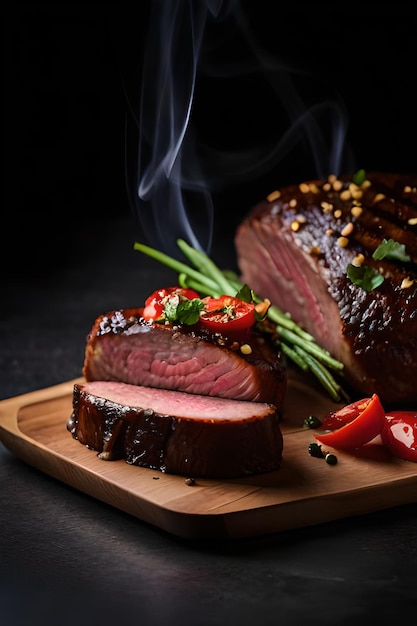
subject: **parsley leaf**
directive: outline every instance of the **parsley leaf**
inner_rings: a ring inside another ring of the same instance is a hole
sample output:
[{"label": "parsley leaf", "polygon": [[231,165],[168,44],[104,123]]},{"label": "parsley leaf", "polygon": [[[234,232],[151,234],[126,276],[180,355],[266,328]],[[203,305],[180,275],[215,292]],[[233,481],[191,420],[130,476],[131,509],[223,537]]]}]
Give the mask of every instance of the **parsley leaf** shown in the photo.
[{"label": "parsley leaf", "polygon": [[388,240],[384,238],[372,255],[375,260],[380,260],[384,258],[405,262],[409,262],[412,258],[406,254],[405,245],[399,243],[392,239]]},{"label": "parsley leaf", "polygon": [[368,292],[379,286],[384,281],[384,277],[377,271],[373,268],[367,265],[355,266],[353,264],[349,264],[347,268],[347,275],[350,280],[355,284],[361,287]]},{"label": "parsley leaf", "polygon": [[[349,263],[347,270],[347,276],[352,282],[369,292],[380,285],[384,281],[384,277],[376,270],[367,265],[355,266]],[[374,260],[388,259],[403,262],[408,262],[412,259],[406,254],[405,245],[399,243],[392,239],[385,239],[385,237],[372,254]]]},{"label": "parsley leaf", "polygon": [[358,186],[359,186],[365,181],[366,177],[366,171],[363,169],[361,169],[354,173],[352,177],[352,181]]},{"label": "parsley leaf", "polygon": [[175,299],[166,303],[164,309],[164,315],[167,322],[174,323],[180,323],[188,325],[196,324],[199,321],[200,313],[204,306],[202,300],[196,298],[192,300],[183,300],[175,301]]},{"label": "parsley leaf", "polygon": [[253,301],[254,296],[253,292],[247,284],[244,284],[237,293],[235,297],[236,297],[245,302],[250,303]]}]

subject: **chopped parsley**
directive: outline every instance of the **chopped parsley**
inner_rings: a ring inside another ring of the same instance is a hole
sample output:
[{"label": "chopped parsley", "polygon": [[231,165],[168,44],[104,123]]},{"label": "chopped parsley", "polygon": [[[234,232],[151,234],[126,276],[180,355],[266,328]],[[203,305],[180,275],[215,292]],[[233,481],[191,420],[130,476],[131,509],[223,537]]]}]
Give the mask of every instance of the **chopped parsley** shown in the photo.
[{"label": "chopped parsley", "polygon": [[197,298],[190,300],[179,300],[174,298],[170,301],[167,301],[164,306],[164,314],[165,320],[171,323],[180,323],[188,325],[192,325],[198,322],[200,317],[200,313],[204,306],[204,304],[201,300]]},{"label": "chopped parsley", "polygon": [[[352,282],[367,291],[371,291],[383,283],[384,278],[380,272],[373,268],[365,264],[358,266],[349,263],[347,270],[347,276]],[[408,262],[412,259],[406,253],[404,244],[401,244],[392,239],[384,239],[375,250],[372,255],[373,260],[380,260],[385,259],[403,262]]]},{"label": "chopped parsley", "polygon": [[378,271],[371,267],[366,265],[356,266],[349,264],[347,268],[347,276],[353,283],[361,287],[367,292],[371,291],[384,282],[384,278]]},{"label": "chopped parsley", "polygon": [[405,245],[399,243],[392,239],[388,240],[384,238],[380,245],[377,247],[372,256],[374,260],[380,260],[386,258],[391,260],[395,260],[403,262],[407,262],[411,261],[411,257],[407,255],[405,249]]},{"label": "chopped parsley", "polygon": [[358,186],[359,186],[365,181],[366,177],[366,171],[363,169],[361,169],[354,173],[352,177],[352,181]]},{"label": "chopped parsley", "polygon": [[249,303],[253,302],[254,298],[254,294],[250,287],[246,284],[244,284],[237,293],[236,297],[245,302]]}]

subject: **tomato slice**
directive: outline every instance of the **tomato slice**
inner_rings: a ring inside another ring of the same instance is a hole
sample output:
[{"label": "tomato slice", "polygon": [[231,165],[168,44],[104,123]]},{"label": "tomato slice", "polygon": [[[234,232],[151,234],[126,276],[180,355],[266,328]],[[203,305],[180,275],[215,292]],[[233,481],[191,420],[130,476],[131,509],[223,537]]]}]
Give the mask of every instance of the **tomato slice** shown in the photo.
[{"label": "tomato slice", "polygon": [[319,429],[320,430],[336,430],[349,423],[359,416],[359,415],[366,407],[370,400],[370,398],[363,398],[363,399],[353,402],[335,411],[330,411],[325,417]]},{"label": "tomato slice", "polygon": [[[341,420],[346,419],[345,424],[330,432],[320,433],[314,433],[315,438],[322,443],[335,448],[346,449],[351,449],[356,448],[370,441],[380,434],[384,426],[385,418],[385,412],[383,407],[377,394],[373,394],[371,398],[367,398],[341,409]],[[337,424],[337,419],[333,417],[333,424]],[[329,419],[327,426],[331,423]]]},{"label": "tomato slice", "polygon": [[212,332],[219,333],[240,332],[251,328],[255,323],[255,305],[244,301],[232,296],[227,295],[223,295],[218,298],[209,297],[203,298],[204,308],[200,315],[200,324]]},{"label": "tomato slice", "polygon": [[167,312],[166,308],[168,304],[178,305],[178,300],[182,301],[198,299],[203,308],[199,314],[198,320],[201,325],[212,332],[225,334],[242,332],[252,327],[256,323],[255,312],[255,304],[246,302],[239,298],[227,295],[223,295],[218,298],[208,296],[201,300],[198,293],[191,289],[174,286],[156,290],[146,299],[142,314],[143,318],[148,321],[162,322]]},{"label": "tomato slice", "polygon": [[381,434],[381,438],[383,443],[388,449],[393,456],[405,460],[417,462],[417,411],[392,411],[385,416],[385,422]]},{"label": "tomato slice", "polygon": [[198,293],[191,289],[178,286],[174,286],[166,288],[162,288],[155,291],[145,300],[145,306],[142,315],[145,320],[162,321],[164,316],[164,312],[165,304],[172,298],[178,297],[182,299],[187,299],[191,300],[200,297]]}]

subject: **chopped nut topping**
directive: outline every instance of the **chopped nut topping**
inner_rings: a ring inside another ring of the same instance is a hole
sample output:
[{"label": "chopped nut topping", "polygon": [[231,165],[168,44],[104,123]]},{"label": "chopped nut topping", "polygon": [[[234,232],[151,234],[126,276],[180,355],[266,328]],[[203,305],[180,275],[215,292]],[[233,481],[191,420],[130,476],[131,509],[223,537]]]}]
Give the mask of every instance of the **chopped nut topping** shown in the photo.
[{"label": "chopped nut topping", "polygon": [[325,233],[327,234],[325,235],[331,236],[333,233],[334,232],[333,229],[329,228],[327,229],[326,229]]},{"label": "chopped nut topping", "polygon": [[292,209],[293,208],[297,206],[297,200],[294,198],[289,201],[289,205]]},{"label": "chopped nut topping", "polygon": [[407,223],[410,225],[417,225],[417,218],[410,218]]},{"label": "chopped nut topping", "polygon": [[306,223],[307,219],[305,215],[301,214],[297,214],[296,219],[300,224],[302,224]]},{"label": "chopped nut topping", "polygon": [[303,193],[308,193],[310,190],[310,188],[308,184],[306,183],[301,183],[299,186],[300,191]]},{"label": "chopped nut topping", "polygon": [[360,185],[361,189],[365,189],[370,187],[371,186],[371,182],[367,179]]},{"label": "chopped nut topping", "polygon": [[363,192],[361,189],[351,190],[352,198],[355,198],[353,199],[358,200],[363,197]]},{"label": "chopped nut topping", "polygon": [[412,189],[410,185],[406,185],[404,188],[404,192],[407,193],[411,193]]},{"label": "chopped nut topping", "polygon": [[320,191],[316,184],[312,183],[308,186],[310,187],[310,191],[315,194],[320,192],[318,191]]},{"label": "chopped nut topping", "polygon": [[255,305],[255,310],[259,315],[264,316],[268,313],[267,312],[271,305],[271,303],[269,299],[264,299],[264,300],[260,302]]},{"label": "chopped nut topping", "polygon": [[310,250],[310,254],[314,256],[317,256],[321,254],[321,251],[319,246],[313,246]]},{"label": "chopped nut topping", "polygon": [[342,181],[338,180],[335,180],[332,185],[333,189],[336,191],[340,191],[342,189],[343,185]]},{"label": "chopped nut topping", "polygon": [[333,205],[330,203],[326,201],[324,201],[320,203],[324,213],[328,213],[332,211],[333,209]]},{"label": "chopped nut topping", "polygon": [[332,186],[328,183],[325,183],[322,188],[323,188],[323,190],[327,192],[328,191],[330,191],[331,187]]},{"label": "chopped nut topping", "polygon": [[268,201],[271,202],[277,199],[281,196],[281,192],[277,190],[275,190],[268,195],[267,198]]},{"label": "chopped nut topping", "polygon": [[401,289],[406,289],[412,286],[414,282],[414,280],[409,278],[410,277],[405,277],[407,278],[404,278],[401,284]]},{"label": "chopped nut topping", "polygon": [[298,231],[300,227],[300,223],[296,220],[291,223],[291,229],[293,232],[297,232]]},{"label": "chopped nut topping", "polygon": [[248,344],[244,344],[240,347],[240,352],[241,350],[242,354],[248,355],[252,353],[252,349],[250,345]]},{"label": "chopped nut topping", "polygon": [[341,217],[342,215],[342,211],[339,209],[338,209],[334,211],[334,217],[337,219]]},{"label": "chopped nut topping", "polygon": [[346,226],[342,229],[341,234],[343,236],[347,236],[353,232],[354,226],[352,222],[350,222],[346,224]]},{"label": "chopped nut topping", "polygon": [[361,253],[359,253],[353,258],[352,263],[355,267],[359,267],[363,264],[365,260],[365,256]]},{"label": "chopped nut topping", "polygon": [[331,173],[328,177],[328,179],[329,183],[333,184],[336,180],[337,179],[336,175],[332,174]]},{"label": "chopped nut topping", "polygon": [[354,206],[351,208],[351,212],[352,216],[357,217],[358,217],[362,214],[363,210],[363,208],[359,206]]},{"label": "chopped nut topping", "polygon": [[344,189],[340,194],[340,198],[342,201],[346,201],[352,198],[350,189]]},{"label": "chopped nut topping", "polygon": [[377,193],[373,199],[373,204],[375,204],[379,202],[384,199],[385,199],[386,196],[384,194],[380,193]]},{"label": "chopped nut topping", "polygon": [[348,246],[349,242],[348,238],[342,236],[337,239],[337,243],[339,247],[344,248]]}]

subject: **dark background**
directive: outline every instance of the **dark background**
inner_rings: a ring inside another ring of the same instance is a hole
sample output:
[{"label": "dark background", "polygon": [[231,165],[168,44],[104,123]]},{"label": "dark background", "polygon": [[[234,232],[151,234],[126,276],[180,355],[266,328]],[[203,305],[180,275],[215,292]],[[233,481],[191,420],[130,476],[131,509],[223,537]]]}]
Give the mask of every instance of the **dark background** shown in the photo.
[{"label": "dark background", "polygon": [[[151,2],[17,2],[3,6],[3,199],[1,217],[0,400],[11,398],[80,377],[87,335],[96,316],[113,309],[140,306],[150,291],[169,284],[174,273],[133,250],[133,242],[143,236],[130,199],[134,194],[138,133],[134,118],[140,107],[142,66]],[[294,626],[364,623],[401,620],[408,624],[415,618],[417,505],[413,503],[347,519],[239,542],[187,542],[175,538],[59,482],[25,464],[0,443],[0,616],[5,626],[55,626],[130,623],[156,626],[170,624]],[[416,65],[416,28],[407,3],[293,3],[281,13],[283,3],[252,0],[241,3],[253,31],[274,68],[281,65],[292,76],[306,106],[329,99],[343,101],[349,116],[347,166],[408,172],[416,169],[415,71]],[[235,157],[259,147],[268,151],[286,131],[289,123],[276,94],[257,72],[218,77],[234,61],[241,70],[250,57],[230,19],[208,25],[197,84],[193,117],[202,144],[214,146],[225,159],[208,163],[212,175],[215,222],[213,256],[223,268],[233,257],[233,230],[251,206],[277,186],[317,175],[309,147],[303,141],[279,159],[256,163],[250,176]],[[152,2],[158,9],[169,2]]]},{"label": "dark background", "polygon": [[[139,116],[142,69],[151,4],[161,11],[163,3],[146,1],[138,3],[96,2],[16,2],[3,9],[4,45],[3,106],[3,206],[2,251],[9,278],[16,280],[16,268],[26,259],[25,274],[58,271],[76,256],[79,238],[89,221],[101,222],[116,216],[133,216],[132,241],[140,232],[132,198],[136,195],[136,164],[139,136],[136,120]],[[245,1],[240,4],[254,38],[277,67],[285,67],[306,107],[331,99],[345,106],[348,122],[343,168],[348,171],[358,168],[406,172],[416,169],[415,147],[417,138],[415,112],[416,27],[406,3],[292,3],[290,8],[275,7],[274,3]],[[208,20],[196,85],[192,122],[200,140],[226,155],[258,147],[268,152],[290,126],[277,94],[272,92],[261,71],[223,78],[206,73],[208,65],[217,72],[238,59],[243,66],[251,55],[242,43],[233,17],[233,3],[223,3],[221,15]],[[215,180],[211,189],[215,213],[215,233],[233,233],[235,226],[257,200],[279,185],[315,177],[318,172],[309,147],[302,140],[289,152],[246,175],[236,159],[209,164]]]}]

